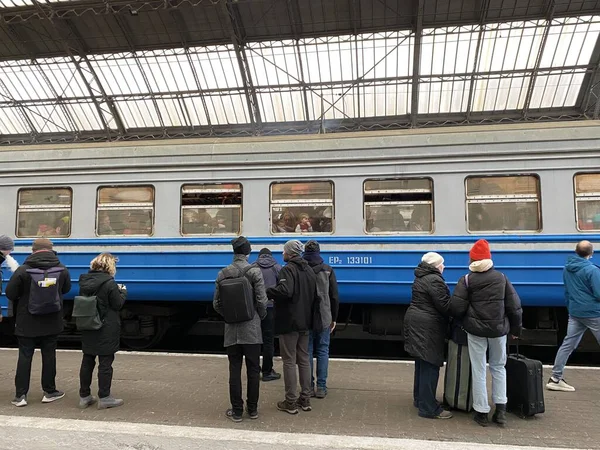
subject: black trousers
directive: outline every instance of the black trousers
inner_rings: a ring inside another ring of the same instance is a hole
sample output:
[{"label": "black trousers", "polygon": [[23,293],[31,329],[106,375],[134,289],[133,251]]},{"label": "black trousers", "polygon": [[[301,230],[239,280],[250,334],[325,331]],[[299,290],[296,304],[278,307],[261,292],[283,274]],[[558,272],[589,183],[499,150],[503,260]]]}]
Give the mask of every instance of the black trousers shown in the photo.
[{"label": "black trousers", "polygon": [[414,386],[413,392],[414,404],[419,408],[419,416],[430,418],[442,413],[441,405],[436,401],[436,394],[439,377],[440,368],[426,361],[417,358],[415,361]]},{"label": "black trousers", "polygon": [[36,346],[40,348],[42,356],[42,365],[41,382],[43,391],[47,393],[52,393],[56,392],[55,380],[56,376],[56,359],[57,335],[52,335],[32,338],[24,337],[18,337],[19,353],[15,380],[16,392],[16,396],[19,397],[28,393],[30,387],[31,367]]},{"label": "black trousers", "polygon": [[230,400],[233,411],[236,415],[241,415],[243,411],[242,386],[241,375],[242,363],[244,356],[245,358],[247,373],[247,406],[249,411],[256,411],[258,407],[260,380],[260,362],[261,344],[239,344],[227,347],[227,353],[229,361],[229,372]]},{"label": "black trousers", "polygon": [[266,375],[270,374],[273,369],[274,345],[274,313],[273,308],[267,308],[267,316],[261,321],[261,326],[263,342],[262,349],[262,373]]},{"label": "black trousers", "polygon": [[[113,369],[112,365],[116,356],[112,354],[110,355],[98,355],[99,364],[98,369],[98,394],[99,398],[105,398],[110,396],[111,387],[113,375]],[[91,393],[91,387],[93,372],[95,367],[96,359],[96,355],[83,354],[83,356],[80,371],[80,398],[88,397]]]}]

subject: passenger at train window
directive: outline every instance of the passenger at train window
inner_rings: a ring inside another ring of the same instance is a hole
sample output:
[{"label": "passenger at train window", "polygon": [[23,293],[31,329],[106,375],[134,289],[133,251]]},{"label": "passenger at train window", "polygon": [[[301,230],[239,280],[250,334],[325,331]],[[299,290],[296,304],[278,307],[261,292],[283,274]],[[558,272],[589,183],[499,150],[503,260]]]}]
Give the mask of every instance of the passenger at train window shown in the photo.
[{"label": "passenger at train window", "polygon": [[117,233],[113,229],[111,225],[111,220],[109,215],[106,211],[99,214],[98,235],[114,235]]},{"label": "passenger at train window", "polygon": [[286,231],[287,232],[291,232],[295,231],[295,230],[297,223],[296,219],[294,215],[291,211],[287,210],[286,210],[283,215],[284,227]]},{"label": "passenger at train window", "polygon": [[309,215],[306,213],[301,213],[299,217],[301,219],[300,220],[295,229],[295,232],[313,232],[313,229],[310,220]]},{"label": "passenger at train window", "polygon": [[451,413],[442,409],[435,396],[439,379],[439,372],[445,361],[445,343],[449,320],[450,292],[442,274],[444,270],[444,258],[436,252],[429,252],[424,254],[414,272],[415,277],[412,287],[412,299],[404,318],[405,349],[415,360],[413,403],[417,409],[420,417],[435,419],[448,419],[453,417]]},{"label": "passenger at train window", "polygon": [[430,205],[415,205],[410,218],[408,230],[413,231],[419,231],[430,232],[432,229],[431,222]]},{"label": "passenger at train window", "polygon": [[286,233],[287,231],[286,227],[285,226],[285,222],[283,218],[279,216],[273,223],[273,232],[276,233]]}]

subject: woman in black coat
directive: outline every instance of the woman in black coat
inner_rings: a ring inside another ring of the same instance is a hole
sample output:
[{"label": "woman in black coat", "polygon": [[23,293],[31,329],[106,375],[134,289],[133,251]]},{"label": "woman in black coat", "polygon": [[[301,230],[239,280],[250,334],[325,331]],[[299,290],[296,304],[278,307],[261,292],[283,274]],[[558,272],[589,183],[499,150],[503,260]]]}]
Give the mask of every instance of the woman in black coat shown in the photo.
[{"label": "woman in black coat", "polygon": [[427,418],[443,419],[452,418],[452,413],[444,411],[436,399],[436,393],[439,377],[439,371],[444,362],[445,344],[449,315],[450,293],[442,274],[444,267],[444,260],[438,253],[430,252],[424,255],[421,262],[415,270],[415,279],[412,286],[412,296],[411,303],[406,313],[404,325],[405,343],[405,349],[411,356],[415,357],[415,370],[413,394],[415,407],[419,408],[419,416]]},{"label": "woman in black coat", "polygon": [[99,361],[98,372],[99,397],[98,404],[98,410],[120,406],[125,402],[121,399],[115,399],[110,394],[113,371],[112,364],[120,344],[120,311],[125,302],[127,294],[125,286],[116,284],[115,279],[117,258],[108,253],[103,253],[95,258],[90,265],[91,270],[86,274],[81,275],[79,279],[80,295],[85,296],[96,296],[98,303],[98,311],[103,324],[100,329],[91,331],[82,331],[82,345],[83,357],[80,372],[80,401],[79,406],[82,410],[95,403],[97,399],[91,395],[91,383],[97,355]]}]

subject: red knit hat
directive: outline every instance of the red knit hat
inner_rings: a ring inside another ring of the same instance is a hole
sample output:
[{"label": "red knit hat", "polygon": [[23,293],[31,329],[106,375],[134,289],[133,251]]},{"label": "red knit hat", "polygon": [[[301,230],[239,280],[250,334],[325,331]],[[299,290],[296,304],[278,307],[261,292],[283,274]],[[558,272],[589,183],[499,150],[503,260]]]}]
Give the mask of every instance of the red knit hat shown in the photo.
[{"label": "red knit hat", "polygon": [[490,249],[489,244],[486,240],[480,239],[474,244],[469,253],[470,259],[474,261],[477,261],[485,259],[491,259],[491,253]]}]

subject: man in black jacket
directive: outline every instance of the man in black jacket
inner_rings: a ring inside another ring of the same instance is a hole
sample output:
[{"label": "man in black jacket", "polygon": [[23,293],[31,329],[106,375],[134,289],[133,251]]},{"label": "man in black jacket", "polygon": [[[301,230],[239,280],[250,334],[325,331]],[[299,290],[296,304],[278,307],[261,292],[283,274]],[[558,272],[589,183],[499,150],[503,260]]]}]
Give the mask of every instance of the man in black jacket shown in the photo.
[{"label": "man in black jacket", "polygon": [[[319,323],[313,324],[313,329],[309,336],[309,345],[308,349],[311,372],[311,396],[318,398],[325,398],[327,394],[327,383],[329,355],[330,337],[336,326],[339,304],[338,284],[335,273],[332,267],[324,263],[320,253],[320,245],[316,240],[311,240],[306,243],[303,257],[313,270],[317,278],[317,289],[319,296],[319,306],[318,311]],[[317,363],[316,368],[317,381],[315,392],[313,362],[313,354],[316,354]]]},{"label": "man in black jacket", "polygon": [[[305,260],[300,257],[305,248],[299,240],[290,240],[284,246],[283,259],[288,263],[281,269],[277,286],[267,289],[267,296],[275,301],[275,331],[279,338],[283,367],[285,390],[285,400],[277,403],[277,409],[292,414],[298,414],[298,405],[305,411],[311,411],[310,399],[311,381],[308,351],[309,332],[312,328],[314,304],[317,300],[316,275]],[[298,379],[296,372],[296,363],[298,368],[301,391],[299,398],[297,389]]]},{"label": "man in black jacket", "polygon": [[60,262],[54,251],[50,240],[42,238],[34,241],[32,248],[33,252],[16,271],[7,286],[6,295],[13,302],[16,319],[15,331],[19,344],[19,355],[15,380],[16,394],[12,404],[19,407],[27,405],[27,394],[29,389],[32,359],[36,346],[40,348],[42,355],[42,386],[44,393],[42,403],[49,403],[64,397],[64,392],[57,390],[55,385],[56,371],[56,349],[58,336],[63,330],[63,295],[69,292],[71,288],[70,273]]},{"label": "man in black jacket", "polygon": [[463,318],[463,326],[468,335],[468,346],[472,369],[473,381],[473,407],[476,412],[474,418],[477,423],[487,427],[490,408],[488,402],[486,380],[486,351],[489,351],[489,365],[492,378],[492,398],[496,406],[492,420],[502,426],[506,423],[506,365],[507,335],[520,336],[522,324],[522,311],[519,297],[510,282],[504,274],[494,269],[488,242],[484,240],[478,240],[469,252],[471,262],[469,266],[470,273],[459,280],[451,299],[450,308],[452,315],[459,319]]}]

